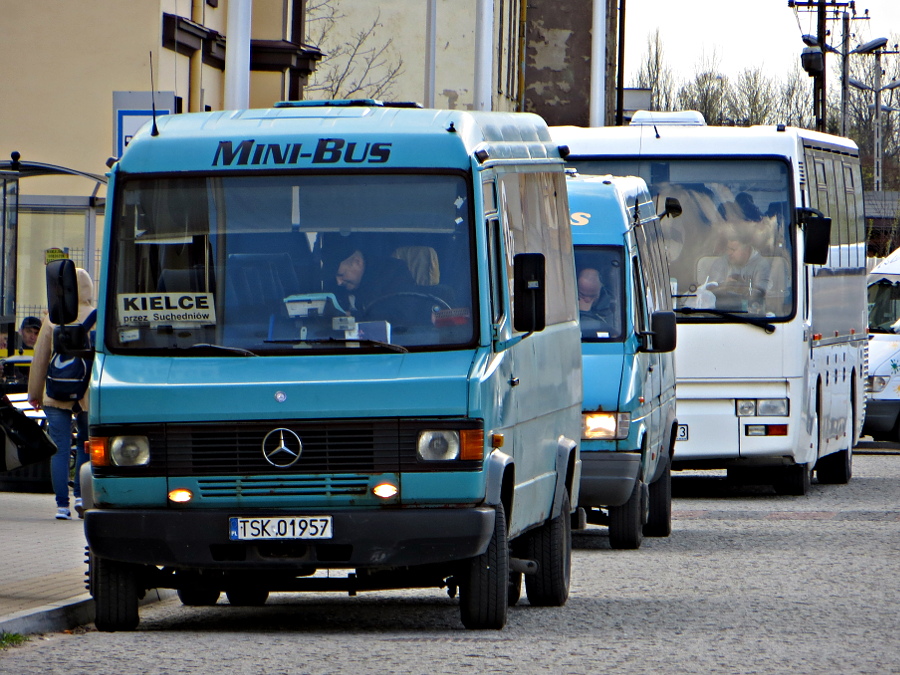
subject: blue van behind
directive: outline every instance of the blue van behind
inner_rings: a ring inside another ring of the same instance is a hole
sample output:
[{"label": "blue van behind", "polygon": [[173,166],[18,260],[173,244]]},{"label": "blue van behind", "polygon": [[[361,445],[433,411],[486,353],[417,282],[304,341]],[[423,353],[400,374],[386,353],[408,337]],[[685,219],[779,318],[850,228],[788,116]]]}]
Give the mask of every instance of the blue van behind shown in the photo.
[{"label": "blue van behind", "polygon": [[[131,630],[139,624],[138,599],[150,588],[174,588],[187,605],[214,605],[223,591],[232,604],[264,604],[270,592],[442,587],[459,596],[461,621],[468,628],[502,628],[524,582],[530,605],[563,605],[568,597],[571,559],[571,520],[580,482],[581,365],[573,257],[563,162],[543,120],[536,115],[432,110],[358,101],[281,103],[274,108],[165,116],[136,134],[110,173],[90,404],[92,496],[84,519],[98,629]],[[55,290],[50,293],[51,312],[62,324],[72,320]],[[61,262],[48,269],[48,282],[68,272]]]},{"label": "blue van behind", "polygon": [[[582,331],[584,393],[580,506],[586,509],[586,522],[608,526],[611,546],[618,549],[638,549],[644,536],[668,536],[671,531],[671,464],[677,427],[674,371],[675,324],[663,234],[645,182],[638,177],[570,177],[568,184]],[[679,212],[673,204],[671,217]]]}]

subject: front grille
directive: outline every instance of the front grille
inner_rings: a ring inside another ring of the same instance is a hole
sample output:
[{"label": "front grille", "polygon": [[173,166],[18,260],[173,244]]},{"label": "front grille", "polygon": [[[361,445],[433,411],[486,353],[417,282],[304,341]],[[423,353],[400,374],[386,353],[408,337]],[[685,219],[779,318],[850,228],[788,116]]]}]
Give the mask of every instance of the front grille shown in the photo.
[{"label": "front grille", "polygon": [[232,499],[236,496],[243,497],[261,497],[276,496],[280,498],[289,497],[328,497],[367,495],[368,480],[367,476],[350,476],[342,474],[338,476],[309,477],[297,476],[286,476],[282,478],[262,477],[202,478],[197,481],[202,498],[206,500],[221,498]]},{"label": "front grille", "polygon": [[[397,420],[358,422],[322,422],[302,423],[287,421],[233,425],[168,425],[165,433],[169,475],[228,475],[396,472],[400,470],[402,455],[415,459],[415,437],[402,444]],[[273,467],[262,454],[262,441],[268,433],[277,428],[289,429],[300,437],[303,447],[299,460],[290,467]]]}]

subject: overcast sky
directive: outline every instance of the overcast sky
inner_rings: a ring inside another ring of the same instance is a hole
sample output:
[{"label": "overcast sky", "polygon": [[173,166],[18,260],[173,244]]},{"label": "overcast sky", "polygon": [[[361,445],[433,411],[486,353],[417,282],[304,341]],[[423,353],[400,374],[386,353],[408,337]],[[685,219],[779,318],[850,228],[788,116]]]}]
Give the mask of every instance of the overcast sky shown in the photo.
[{"label": "overcast sky", "polygon": [[[626,86],[630,86],[646,54],[648,38],[658,27],[662,41],[664,57],[677,81],[690,80],[702,59],[716,57],[721,71],[732,78],[748,67],[762,66],[768,75],[781,79],[798,63],[803,46],[801,35],[805,33],[817,34],[816,12],[789,8],[786,0],[753,0],[742,2],[730,0],[626,0],[626,37],[625,76]],[[851,21],[851,48],[876,37],[894,37],[900,41],[900,0],[856,0],[856,16],[864,16],[864,9],[869,9],[869,20]],[[828,20],[828,27],[832,32],[829,43],[839,48],[842,22]]]}]

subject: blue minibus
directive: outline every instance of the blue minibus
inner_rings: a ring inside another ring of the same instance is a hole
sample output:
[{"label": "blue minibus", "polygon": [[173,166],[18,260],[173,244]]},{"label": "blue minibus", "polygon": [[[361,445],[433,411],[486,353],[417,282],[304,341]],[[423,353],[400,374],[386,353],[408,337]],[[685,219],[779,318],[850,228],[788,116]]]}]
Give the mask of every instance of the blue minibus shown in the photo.
[{"label": "blue minibus", "polygon": [[[458,598],[462,622],[468,628],[502,628],[524,585],[530,605],[564,605],[569,593],[572,518],[580,482],[579,448],[582,383],[573,257],[563,161],[543,120],[534,115],[433,110],[366,100],[276,104],[274,108],[164,116],[135,135],[123,155],[111,165],[90,400],[91,497],[84,519],[97,628],[124,631],[137,627],[139,598],[149,589],[174,588],[185,605],[214,605],[224,591],[231,605],[262,605],[271,592],[444,588]],[[65,325],[71,266],[63,262],[47,268],[51,314]]]},{"label": "blue minibus", "polygon": [[[586,522],[608,526],[610,546],[615,549],[635,549],[641,545],[643,536],[668,536],[671,531],[671,468],[677,425],[676,415],[674,350],[676,337],[665,242],[646,183],[639,177],[571,177],[568,183],[582,338],[584,393],[581,451],[582,473],[579,505],[585,509]],[[662,216],[677,217],[678,205],[672,201]]]}]

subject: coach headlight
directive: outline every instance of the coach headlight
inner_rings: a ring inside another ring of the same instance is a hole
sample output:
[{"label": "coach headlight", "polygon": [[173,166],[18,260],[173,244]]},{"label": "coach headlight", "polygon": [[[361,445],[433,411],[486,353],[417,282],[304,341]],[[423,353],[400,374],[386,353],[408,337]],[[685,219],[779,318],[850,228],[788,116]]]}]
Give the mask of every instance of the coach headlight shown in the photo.
[{"label": "coach headlight", "polygon": [[150,460],[150,450],[149,441],[146,436],[117,436],[109,439],[109,454],[113,465],[118,466],[143,466],[148,464]]}]

